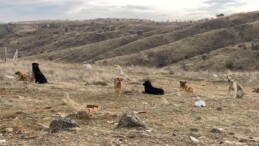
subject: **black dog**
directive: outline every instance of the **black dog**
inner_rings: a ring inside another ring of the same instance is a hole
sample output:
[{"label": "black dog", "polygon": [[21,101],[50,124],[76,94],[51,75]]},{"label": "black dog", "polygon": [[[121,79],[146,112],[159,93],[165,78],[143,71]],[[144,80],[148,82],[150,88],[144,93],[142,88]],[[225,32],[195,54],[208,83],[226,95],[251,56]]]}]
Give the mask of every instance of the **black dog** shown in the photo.
[{"label": "black dog", "polygon": [[160,95],[164,95],[164,90],[160,88],[153,87],[150,81],[145,81],[142,85],[143,85],[145,89],[146,90],[141,92],[145,93],[150,94]]},{"label": "black dog", "polygon": [[42,84],[47,83],[47,80],[40,70],[39,68],[39,64],[37,63],[32,63],[32,68],[35,80],[35,84],[36,83]]}]

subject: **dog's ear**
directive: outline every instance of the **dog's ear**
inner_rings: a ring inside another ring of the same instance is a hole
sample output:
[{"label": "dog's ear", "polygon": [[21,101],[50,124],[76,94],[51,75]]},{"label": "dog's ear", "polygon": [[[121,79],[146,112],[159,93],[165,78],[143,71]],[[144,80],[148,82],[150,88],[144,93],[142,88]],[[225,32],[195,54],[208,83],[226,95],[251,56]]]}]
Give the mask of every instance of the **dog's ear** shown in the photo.
[{"label": "dog's ear", "polygon": [[233,78],[229,76],[226,77],[227,79],[229,83],[232,79],[233,81]]}]

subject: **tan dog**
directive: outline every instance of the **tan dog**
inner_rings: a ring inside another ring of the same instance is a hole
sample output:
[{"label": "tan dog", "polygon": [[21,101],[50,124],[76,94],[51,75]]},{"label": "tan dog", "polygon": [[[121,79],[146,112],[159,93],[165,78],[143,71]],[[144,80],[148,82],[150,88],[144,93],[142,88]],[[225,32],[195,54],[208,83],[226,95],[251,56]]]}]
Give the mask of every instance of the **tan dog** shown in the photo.
[{"label": "tan dog", "polygon": [[188,93],[194,93],[195,91],[196,90],[192,87],[190,87],[186,85],[188,83],[185,81],[180,81],[180,90],[183,91],[184,91]]},{"label": "tan dog", "polygon": [[114,87],[116,95],[119,96],[121,95],[122,87],[122,83],[121,83],[123,79],[124,78],[115,78],[114,81]]},{"label": "tan dog", "polygon": [[18,71],[14,73],[18,76],[16,79],[18,81],[32,81],[33,79],[29,74],[24,72]]},{"label": "tan dog", "polygon": [[227,76],[228,84],[229,85],[227,97],[229,96],[231,90],[232,91],[234,92],[233,96],[234,100],[236,97],[241,98],[244,96],[245,92],[244,93],[244,88],[237,82],[231,77],[229,76]]}]

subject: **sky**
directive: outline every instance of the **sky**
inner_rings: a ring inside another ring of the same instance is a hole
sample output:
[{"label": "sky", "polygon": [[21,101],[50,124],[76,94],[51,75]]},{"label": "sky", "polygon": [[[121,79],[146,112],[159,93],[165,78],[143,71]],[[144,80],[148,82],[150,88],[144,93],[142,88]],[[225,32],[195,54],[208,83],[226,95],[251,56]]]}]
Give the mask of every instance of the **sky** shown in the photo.
[{"label": "sky", "polygon": [[127,18],[148,19],[158,21],[164,21],[168,20],[172,21],[177,20],[194,20],[215,17],[216,14],[222,13],[226,15],[242,12],[257,11],[259,10],[259,0],[0,0],[0,22],[30,21],[31,20],[63,20],[67,19],[72,20],[80,20],[100,18]]}]

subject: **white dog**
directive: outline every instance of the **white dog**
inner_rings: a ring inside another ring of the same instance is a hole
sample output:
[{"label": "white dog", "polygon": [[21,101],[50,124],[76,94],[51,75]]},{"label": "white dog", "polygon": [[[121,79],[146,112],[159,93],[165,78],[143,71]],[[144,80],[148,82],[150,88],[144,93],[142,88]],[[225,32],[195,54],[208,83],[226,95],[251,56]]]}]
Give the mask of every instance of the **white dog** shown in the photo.
[{"label": "white dog", "polygon": [[244,88],[237,82],[231,77],[229,76],[227,76],[228,84],[229,85],[227,97],[229,96],[231,90],[232,91],[234,92],[233,96],[234,100],[236,97],[241,98],[244,96],[245,92],[244,93]]}]

